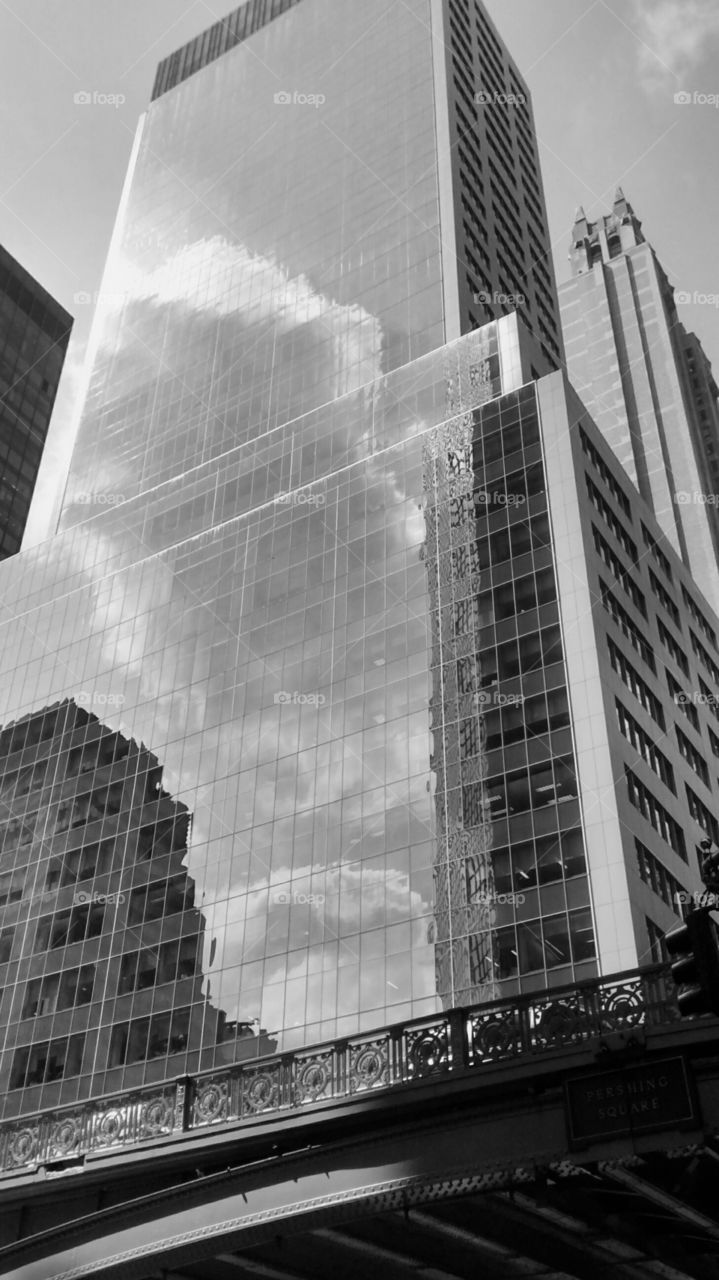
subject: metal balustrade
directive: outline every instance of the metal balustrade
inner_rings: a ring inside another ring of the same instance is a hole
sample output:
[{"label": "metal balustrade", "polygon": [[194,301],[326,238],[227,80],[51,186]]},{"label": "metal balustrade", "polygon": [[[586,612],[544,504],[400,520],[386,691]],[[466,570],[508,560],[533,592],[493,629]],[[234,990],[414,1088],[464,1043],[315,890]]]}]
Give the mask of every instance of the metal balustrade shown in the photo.
[{"label": "metal balustrade", "polygon": [[406,1022],[332,1043],[249,1061],[111,1097],[100,1098],[7,1122],[0,1127],[0,1172],[10,1173],[77,1159],[87,1153],[130,1147],[158,1138],[278,1113],[299,1112],[307,1107],[413,1084],[431,1077],[463,1076],[499,1062],[555,1052],[616,1032],[676,1022],[679,1017],[666,966],[658,965],[552,989]]}]

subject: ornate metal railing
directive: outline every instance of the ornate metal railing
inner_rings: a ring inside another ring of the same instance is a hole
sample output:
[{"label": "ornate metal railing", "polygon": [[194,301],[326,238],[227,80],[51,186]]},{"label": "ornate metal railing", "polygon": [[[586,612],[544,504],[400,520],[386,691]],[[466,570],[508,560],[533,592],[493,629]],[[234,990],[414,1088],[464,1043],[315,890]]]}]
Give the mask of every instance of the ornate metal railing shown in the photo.
[{"label": "ornate metal railing", "polygon": [[0,1171],[9,1172],[76,1160],[88,1153],[123,1148],[201,1128],[301,1111],[305,1108],[445,1076],[463,1076],[499,1062],[559,1051],[618,1032],[675,1022],[679,1018],[666,966],[654,966],[573,985],[419,1019],[327,1044],[249,1061],[112,1097],[105,1097],[10,1121],[0,1127]]}]

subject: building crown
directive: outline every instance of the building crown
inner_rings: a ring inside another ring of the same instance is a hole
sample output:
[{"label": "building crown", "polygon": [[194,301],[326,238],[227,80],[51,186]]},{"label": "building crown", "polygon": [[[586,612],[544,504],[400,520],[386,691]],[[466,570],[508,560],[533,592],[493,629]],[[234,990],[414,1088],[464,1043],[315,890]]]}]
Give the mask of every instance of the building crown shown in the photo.
[{"label": "building crown", "polygon": [[589,221],[581,204],[576,211],[569,256],[573,276],[583,274],[600,262],[607,262],[624,254],[645,241],[640,222],[622,189],[617,187],[611,213],[600,216],[595,222]]}]

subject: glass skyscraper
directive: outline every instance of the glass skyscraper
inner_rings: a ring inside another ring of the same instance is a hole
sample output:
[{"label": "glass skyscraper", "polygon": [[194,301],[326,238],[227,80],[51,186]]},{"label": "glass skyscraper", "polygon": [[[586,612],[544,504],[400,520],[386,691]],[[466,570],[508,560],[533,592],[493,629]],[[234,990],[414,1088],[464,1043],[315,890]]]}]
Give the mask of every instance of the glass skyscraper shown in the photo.
[{"label": "glass skyscraper", "polygon": [[[605,734],[594,758],[579,692],[591,676],[593,698],[613,677],[570,654],[572,608],[588,654],[597,584],[585,565],[600,555],[587,522],[575,408],[552,365],[560,349],[553,289],[527,284],[523,300],[508,304],[496,220],[515,219],[518,252],[547,241],[529,160],[507,97],[526,93],[480,5],[428,0],[412,6],[345,0],[253,1],[159,68],[154,100],[138,131],[92,333],[92,370],[57,535],[1,567],[0,680],[0,966],[4,1116],[45,1109],[457,1006],[635,964],[647,946],[632,914],[626,841],[633,817],[590,802],[596,759],[610,780],[621,749]],[[457,166],[452,140],[460,91],[447,78],[455,44],[486,95],[487,62],[498,88],[464,145],[477,177]],[[470,229],[484,207],[490,291],[459,242],[457,217]],[[499,143],[507,107],[513,146],[502,169]],[[603,516],[609,566],[618,532]]]}]

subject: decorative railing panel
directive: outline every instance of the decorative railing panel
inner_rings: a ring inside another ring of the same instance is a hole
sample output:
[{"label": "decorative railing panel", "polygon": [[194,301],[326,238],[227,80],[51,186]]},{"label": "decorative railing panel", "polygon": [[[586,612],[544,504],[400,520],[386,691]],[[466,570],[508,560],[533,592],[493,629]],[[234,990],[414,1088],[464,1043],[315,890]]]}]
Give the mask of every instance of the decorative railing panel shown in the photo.
[{"label": "decorative railing panel", "polygon": [[556,1052],[619,1032],[674,1023],[679,1017],[666,966],[655,966],[580,984],[453,1011],[430,1018],[419,1019],[328,1044],[242,1063],[182,1080],[16,1120],[0,1127],[0,1171],[11,1173],[43,1166],[60,1167],[93,1152],[129,1147],[187,1131],[293,1112],[432,1079],[464,1076],[502,1061]]}]

